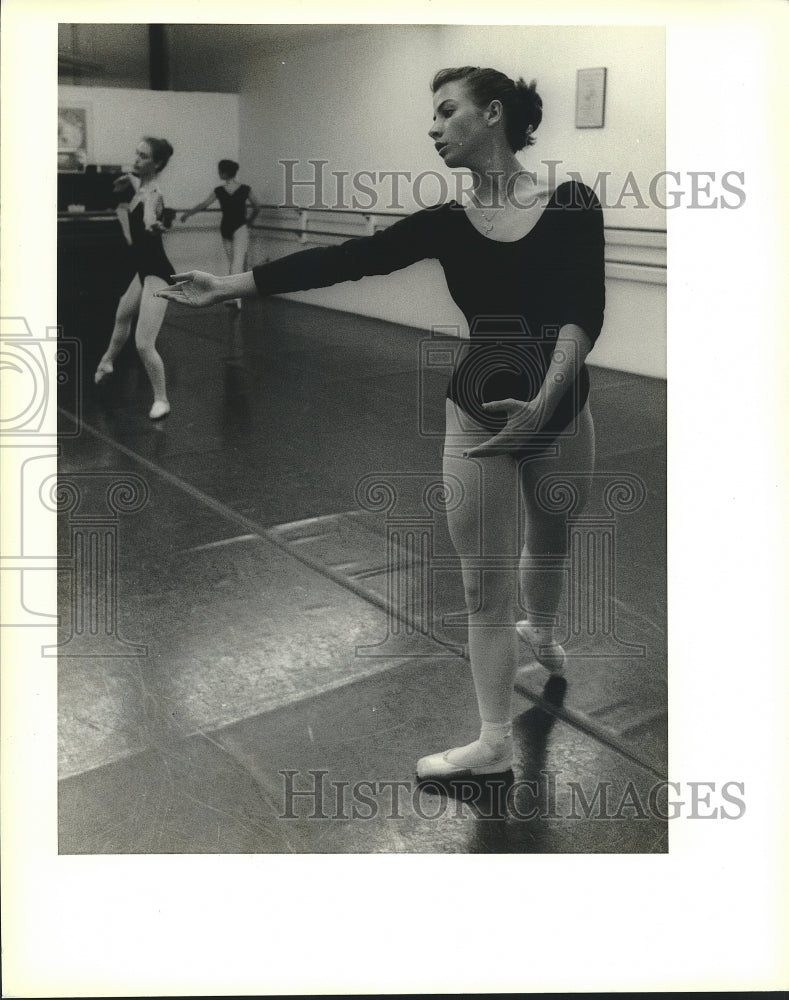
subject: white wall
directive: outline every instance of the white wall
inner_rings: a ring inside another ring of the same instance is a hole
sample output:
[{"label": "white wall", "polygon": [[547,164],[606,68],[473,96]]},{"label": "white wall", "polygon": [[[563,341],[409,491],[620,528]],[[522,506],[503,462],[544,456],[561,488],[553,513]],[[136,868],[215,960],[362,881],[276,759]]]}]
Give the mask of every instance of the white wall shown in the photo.
[{"label": "white wall", "polygon": [[603,367],[659,378],[666,378],[667,353],[666,322],[666,285],[639,283],[608,278],[606,282],[606,307],[603,331],[589,358],[590,363]]},{"label": "white wall", "polygon": [[[329,160],[328,170],[437,172],[450,181],[453,173],[439,160],[427,135],[432,113],[429,82],[435,70],[447,65],[492,65],[514,76],[536,78],[545,108],[544,121],[535,135],[538,143],[520,155],[525,165],[541,174],[543,160],[561,160],[557,173],[576,169],[591,183],[599,172],[612,171],[609,187],[617,199],[629,170],[647,192],[650,179],[665,166],[665,34],[659,27],[417,26],[383,26],[354,37],[248,63],[239,104],[244,124],[241,153],[246,165],[259,177],[267,201],[282,201],[284,173],[277,160],[298,158],[304,165],[300,176],[310,177],[309,159]],[[604,65],[608,71],[606,123],[603,129],[575,129],[576,69]],[[655,204],[639,209],[629,197],[609,221],[609,225],[658,228],[665,227],[665,211]],[[304,205],[309,191],[297,190],[297,202]],[[406,211],[418,207],[418,201],[403,201]]]},{"label": "white wall", "polygon": [[[328,170],[347,171],[374,170],[445,171],[427,135],[432,113],[428,82],[435,66],[440,27],[384,26],[336,42],[293,51],[279,59],[263,59],[248,65],[240,98],[240,113],[244,126],[240,149],[243,160],[261,180],[265,200],[279,203],[285,194],[280,159],[297,159],[305,165],[298,175],[309,176],[308,159],[329,160]],[[309,193],[302,189],[295,194],[298,202],[306,205]],[[405,211],[418,207],[412,199],[404,201]]]},{"label": "white wall", "polygon": [[238,96],[234,94],[166,91],[62,85],[58,87],[59,102],[64,103],[87,104],[91,111],[92,129],[90,162],[100,164],[131,164],[137,143],[143,135],[167,138],[174,148],[174,154],[160,178],[168,206],[187,207],[202,199],[218,181],[216,163],[223,157],[238,159]]},{"label": "white wall", "polygon": [[[591,184],[599,172],[610,171],[607,226],[665,229],[665,211],[648,198],[650,179],[665,167],[665,42],[662,28],[621,27],[443,26],[389,25],[334,42],[293,51],[279,57],[252,59],[244,69],[240,104],[242,168],[264,201],[276,204],[285,201],[284,171],[278,160],[297,159],[296,178],[312,179],[311,159],[328,160],[326,199],[331,204],[336,188],[329,171],[410,171],[412,176],[429,171],[445,179],[450,197],[452,174],[437,157],[427,134],[431,119],[430,79],[436,69],[449,65],[491,65],[517,77],[536,78],[545,107],[545,120],[536,134],[537,144],[520,156],[527,167],[543,174],[541,160],[561,160],[556,174],[575,169]],[[301,300],[421,327],[466,324],[446,291],[437,264],[426,261],[396,275],[292,296]],[[594,363],[665,378],[665,286],[630,281],[610,280],[605,333],[591,359]],[[609,71],[604,129],[575,129],[576,69],[603,65]],[[410,211],[420,207],[408,182],[403,185],[400,206],[387,203],[390,181],[377,184],[377,211],[395,208]],[[253,263],[294,249],[261,233],[252,247]],[[647,208],[639,208],[630,197],[614,208],[630,170],[647,201]],[[293,191],[295,203],[307,206],[314,193],[304,186]],[[423,198],[442,195],[438,179],[422,188]]]}]

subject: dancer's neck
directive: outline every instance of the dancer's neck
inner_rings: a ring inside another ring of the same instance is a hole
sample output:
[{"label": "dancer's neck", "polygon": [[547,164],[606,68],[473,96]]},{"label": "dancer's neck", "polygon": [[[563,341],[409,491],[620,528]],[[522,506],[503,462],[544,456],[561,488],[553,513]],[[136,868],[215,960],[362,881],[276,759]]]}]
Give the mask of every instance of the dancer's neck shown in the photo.
[{"label": "dancer's neck", "polygon": [[478,170],[472,170],[472,194],[477,203],[489,207],[501,207],[511,200],[514,186],[524,171],[520,162],[511,152],[497,154],[493,153],[483,168]]}]

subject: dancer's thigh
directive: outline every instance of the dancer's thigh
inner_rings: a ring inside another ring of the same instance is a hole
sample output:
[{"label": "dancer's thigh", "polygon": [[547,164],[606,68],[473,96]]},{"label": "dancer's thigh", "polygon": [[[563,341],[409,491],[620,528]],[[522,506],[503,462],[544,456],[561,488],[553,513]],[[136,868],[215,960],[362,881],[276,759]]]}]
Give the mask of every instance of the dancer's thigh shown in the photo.
[{"label": "dancer's thigh", "polygon": [[457,552],[462,557],[496,556],[511,557],[518,555],[519,484],[517,463],[510,455],[464,458],[462,452],[490,437],[492,433],[477,425],[450,400],[446,402],[446,434],[444,447],[443,466],[449,499],[447,516],[449,531]]},{"label": "dancer's thigh", "polygon": [[142,286],[139,277],[136,273],[127,288],[121,296],[116,312],[116,319],[120,321],[127,321],[136,317],[139,311],[142,294]]},{"label": "dancer's thigh", "polygon": [[578,496],[578,500],[573,513],[578,514],[586,504],[591,486],[591,475],[595,466],[595,435],[594,424],[588,401],[576,420],[572,433],[556,438],[557,453],[521,462],[520,474],[527,525],[566,520],[566,513],[557,514],[547,511],[544,503],[540,499],[540,481],[549,476],[556,477],[567,476]]},{"label": "dancer's thigh", "polygon": [[155,292],[167,287],[167,281],[157,276],[149,276],[145,279],[141,297],[138,322],[135,335],[138,346],[148,347],[154,344],[162,324],[168,304],[167,300],[155,296]]}]

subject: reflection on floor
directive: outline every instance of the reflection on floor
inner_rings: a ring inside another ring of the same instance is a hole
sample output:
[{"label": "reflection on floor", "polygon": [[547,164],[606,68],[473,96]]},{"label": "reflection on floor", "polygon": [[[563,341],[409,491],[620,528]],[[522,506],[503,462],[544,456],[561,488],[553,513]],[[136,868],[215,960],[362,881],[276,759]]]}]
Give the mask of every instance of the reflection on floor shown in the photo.
[{"label": "reflection on floor", "polygon": [[[62,396],[60,476],[81,495],[81,521],[72,507],[60,517],[62,627],[59,678],[60,851],[66,853],[665,852],[669,845],[663,798],[653,793],[666,773],[665,383],[613,371],[591,368],[601,491],[600,523],[585,525],[595,574],[606,559],[615,581],[603,625],[590,610],[570,640],[566,681],[550,681],[544,669],[524,661],[516,697],[516,767],[512,776],[443,787],[416,784],[413,767],[419,755],[474,738],[476,710],[467,660],[458,576],[441,514],[413,506],[403,519],[429,538],[432,576],[421,559],[397,560],[404,588],[431,579],[434,612],[424,634],[394,614],[387,563],[394,515],[384,504],[360,503],[365,483],[406,474],[421,499],[439,472],[445,374],[419,364],[424,332],[277,299],[196,313],[170,305],[160,344],[168,373],[172,414],[160,424],[147,420],[150,390],[133,350],[126,348],[108,385],[94,389],[91,376],[107,331],[81,322],[83,396],[77,423],[69,397]],[[112,586],[95,585],[103,603],[99,623],[82,620],[86,568],[110,552]],[[604,536],[616,544],[594,548]]]}]

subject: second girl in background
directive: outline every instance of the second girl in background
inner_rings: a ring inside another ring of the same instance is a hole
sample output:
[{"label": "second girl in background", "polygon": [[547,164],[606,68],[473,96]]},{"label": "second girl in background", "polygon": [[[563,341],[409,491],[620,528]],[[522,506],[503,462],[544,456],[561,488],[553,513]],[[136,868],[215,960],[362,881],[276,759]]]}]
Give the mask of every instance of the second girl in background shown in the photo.
[{"label": "second girl in background", "polygon": [[[249,185],[240,183],[235,179],[240,165],[233,160],[223,159],[218,162],[218,174],[223,183],[215,188],[206,199],[181,215],[181,222],[186,222],[192,215],[205,210],[218,199],[222,213],[220,228],[224,250],[227,256],[230,274],[244,273],[246,266],[246,260],[249,242],[249,232],[248,225],[254,220],[260,207],[253,194]],[[241,298],[235,298],[227,303],[241,308]],[[247,204],[252,205],[252,213],[247,217]]]}]

